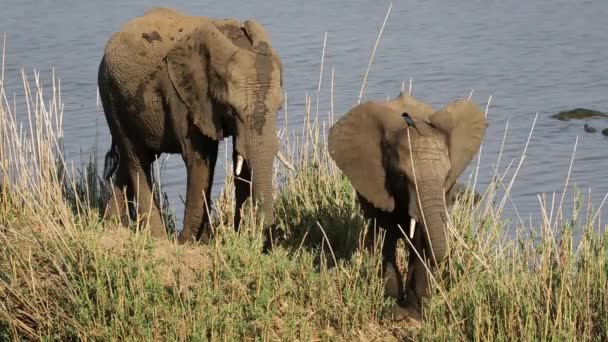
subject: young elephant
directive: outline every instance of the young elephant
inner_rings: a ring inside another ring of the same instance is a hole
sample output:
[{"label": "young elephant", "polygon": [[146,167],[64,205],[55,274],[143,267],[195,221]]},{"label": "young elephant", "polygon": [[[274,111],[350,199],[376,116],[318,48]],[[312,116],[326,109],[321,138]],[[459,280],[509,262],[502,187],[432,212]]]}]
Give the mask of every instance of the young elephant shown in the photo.
[{"label": "young elephant", "polygon": [[[112,137],[112,147],[106,158],[106,179],[115,176],[114,193],[120,195],[125,188],[129,202],[137,202],[139,215],[148,221],[153,235],[162,237],[165,232],[158,208],[152,199],[151,176],[151,165],[157,155],[164,153],[180,153],[185,163],[187,171],[187,191],[185,204],[184,227],[179,237],[180,242],[198,239],[206,241],[210,236],[207,214],[219,141],[228,136],[234,136],[233,161],[236,179],[235,227],[239,226],[241,206],[252,194],[262,205],[266,225],[273,224],[273,161],[279,147],[276,125],[276,117],[283,100],[281,61],[263,27],[252,19],[242,23],[228,19],[222,20],[190,16],[168,8],[157,8],[127,22],[108,41],[99,67],[98,82],[103,107]],[[125,212],[126,205],[121,196],[114,196],[104,216],[115,216]]]},{"label": "young elephant", "polygon": [[[330,154],[338,166],[349,179],[356,190],[363,213],[370,222],[366,244],[370,249],[382,229],[385,234],[383,248],[383,270],[386,294],[398,299],[393,311],[393,319],[400,320],[406,317],[420,321],[422,316],[422,299],[431,295],[430,285],[424,262],[433,272],[447,254],[447,223],[445,197],[477,151],[483,139],[487,125],[484,114],[474,102],[462,100],[455,101],[438,111],[402,92],[397,98],[387,102],[370,101],[356,106],[333,125],[329,130],[328,146]],[[403,231],[415,249],[410,248],[406,289],[404,294],[401,275],[396,264],[396,248],[398,240],[403,237]]]}]

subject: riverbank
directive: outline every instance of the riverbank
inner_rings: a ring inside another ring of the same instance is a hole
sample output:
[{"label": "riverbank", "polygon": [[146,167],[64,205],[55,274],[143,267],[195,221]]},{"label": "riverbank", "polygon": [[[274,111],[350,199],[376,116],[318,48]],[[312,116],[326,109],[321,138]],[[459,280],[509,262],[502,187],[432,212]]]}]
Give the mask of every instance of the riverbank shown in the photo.
[{"label": "riverbank", "polygon": [[[545,340],[550,339],[603,340],[608,338],[608,241],[605,226],[596,221],[595,209],[578,207],[571,216],[561,211],[560,200],[543,211],[544,223],[538,227],[521,226],[514,239],[507,239],[502,209],[509,196],[498,196],[497,188],[510,188],[512,181],[497,175],[476,206],[468,198],[456,203],[450,219],[450,260],[442,268],[435,285],[435,296],[426,306],[426,321],[420,329],[389,320],[390,301],[384,298],[382,286],[378,278],[379,259],[359,249],[363,224],[351,187],[332,162],[324,147],[323,123],[316,121],[308,109],[305,134],[295,138],[284,132],[284,146],[297,170],[291,173],[277,162],[277,180],[281,185],[277,192],[276,215],[284,229],[285,241],[270,254],[261,254],[262,237],[255,210],[250,208],[240,235],[233,232],[231,178],[226,179],[226,188],[215,202],[214,225],[218,237],[208,246],[193,245],[181,246],[99,221],[99,209],[104,197],[94,161],[77,170],[67,166],[61,155],[61,101],[54,89],[45,91],[26,82],[31,129],[21,129],[3,91],[0,112],[1,151],[0,156],[3,197],[0,206],[0,312],[0,338],[108,339],[225,340],[404,340]],[[583,229],[577,243],[573,244],[574,229]],[[401,251],[400,262],[404,266],[405,252]]]}]

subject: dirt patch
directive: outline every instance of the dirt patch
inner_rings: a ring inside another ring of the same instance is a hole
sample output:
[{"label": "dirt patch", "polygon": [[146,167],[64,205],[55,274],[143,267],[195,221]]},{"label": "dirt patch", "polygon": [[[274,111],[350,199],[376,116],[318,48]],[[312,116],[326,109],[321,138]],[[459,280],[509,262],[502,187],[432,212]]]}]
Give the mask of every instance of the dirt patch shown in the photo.
[{"label": "dirt patch", "polygon": [[[157,265],[160,279],[164,286],[175,289],[180,292],[193,287],[196,285],[197,274],[211,269],[213,265],[212,257],[209,246],[197,244],[178,245],[173,241],[168,240],[154,239],[153,244],[153,248],[150,254],[152,263]],[[102,248],[112,252],[123,255],[129,253],[130,240],[134,238],[134,235],[126,229],[113,229],[103,233],[98,242]]]},{"label": "dirt patch", "polygon": [[99,238],[99,243],[102,248],[109,250],[115,251],[122,254],[124,250],[124,246],[129,239],[130,238],[130,234],[127,230],[123,229],[113,229],[113,230],[103,233],[100,239]]},{"label": "dirt patch", "polygon": [[229,20],[222,21],[218,20],[215,23],[219,30],[237,46],[242,49],[251,50],[253,49],[251,42],[241,27],[240,23]]}]

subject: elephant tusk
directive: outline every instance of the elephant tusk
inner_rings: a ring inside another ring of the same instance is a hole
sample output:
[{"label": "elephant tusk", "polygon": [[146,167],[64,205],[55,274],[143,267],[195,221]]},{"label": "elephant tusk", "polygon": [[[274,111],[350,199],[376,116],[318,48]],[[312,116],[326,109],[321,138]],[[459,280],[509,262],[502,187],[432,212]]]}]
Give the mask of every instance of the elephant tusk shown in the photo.
[{"label": "elephant tusk", "polygon": [[282,162],[285,167],[294,172],[295,172],[295,168],[294,167],[287,159],[280,150],[277,153],[277,155],[278,159]]},{"label": "elephant tusk", "polygon": [[409,231],[409,235],[410,239],[413,239],[414,235],[416,222],[414,218],[411,218],[410,223]]},{"label": "elephant tusk", "polygon": [[236,169],[235,171],[237,176],[239,176],[241,172],[243,164],[244,159],[243,158],[239,153],[237,156],[237,160]]}]

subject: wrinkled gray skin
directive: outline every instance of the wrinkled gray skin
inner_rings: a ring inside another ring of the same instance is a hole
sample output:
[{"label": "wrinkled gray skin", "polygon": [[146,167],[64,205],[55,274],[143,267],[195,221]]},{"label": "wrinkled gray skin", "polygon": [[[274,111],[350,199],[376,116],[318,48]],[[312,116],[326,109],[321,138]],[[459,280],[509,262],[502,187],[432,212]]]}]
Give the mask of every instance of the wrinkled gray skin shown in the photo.
[{"label": "wrinkled gray skin", "polygon": [[127,22],[107,43],[99,68],[98,81],[103,107],[112,137],[112,147],[106,158],[106,177],[114,176],[114,196],[105,213],[106,217],[119,216],[126,212],[123,189],[129,202],[136,202],[139,216],[148,222],[153,236],[165,236],[165,230],[157,205],[152,199],[152,163],[160,153],[180,153],[187,168],[187,188],[183,229],[178,238],[180,243],[195,240],[209,241],[210,234],[208,210],[219,141],[228,136],[234,137],[233,161],[236,169],[238,156],[243,156],[242,169],[235,184],[236,198],[235,229],[240,225],[240,209],[253,190],[254,199],[261,201],[266,226],[273,224],[273,159],[278,150],[276,117],[283,100],[281,63],[263,27],[251,19],[242,23],[230,19],[222,20],[189,16],[168,8],[157,8]]},{"label": "wrinkled gray skin", "polygon": [[[364,216],[371,221],[365,245],[371,249],[377,240],[383,238],[382,252],[386,294],[398,300],[392,314],[397,321],[407,317],[420,321],[422,317],[422,299],[431,295],[430,284],[425,265],[433,272],[448,253],[446,196],[455,198],[460,189],[454,188],[454,184],[478,150],[485,133],[487,125],[484,114],[475,103],[465,100],[456,100],[437,112],[431,106],[403,93],[389,102],[371,101],[355,106],[329,129],[328,149],[336,164],[349,179],[356,190]],[[396,262],[396,251],[397,243],[402,237],[411,241],[406,289],[405,294],[401,275]],[[410,235],[410,225],[413,219],[414,223],[413,239]],[[404,119],[403,113],[407,113],[408,120]]]}]

